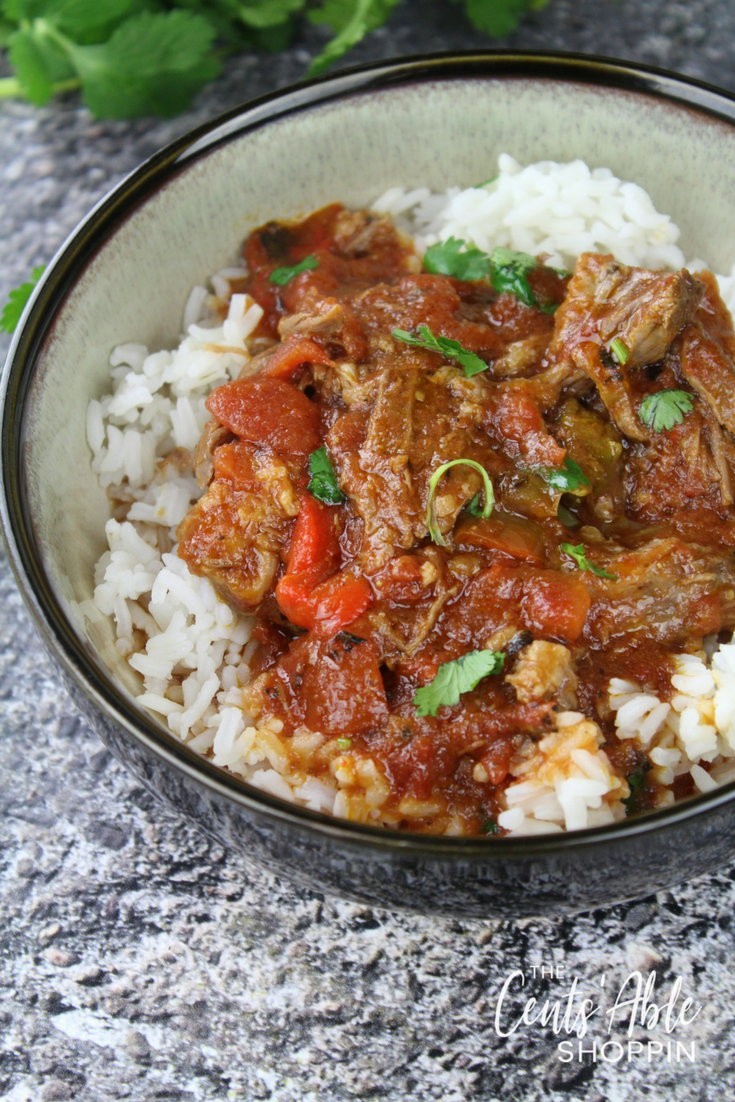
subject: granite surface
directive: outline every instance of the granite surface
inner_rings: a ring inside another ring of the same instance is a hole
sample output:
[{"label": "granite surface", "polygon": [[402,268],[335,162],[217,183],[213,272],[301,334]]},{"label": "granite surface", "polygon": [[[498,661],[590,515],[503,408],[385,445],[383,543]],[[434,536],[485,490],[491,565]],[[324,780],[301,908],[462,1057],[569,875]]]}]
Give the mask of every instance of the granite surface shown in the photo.
[{"label": "granite surface", "polygon": [[[640,901],[564,920],[474,923],[386,913],[299,891],[263,872],[253,873],[156,803],[110,756],[72,706],[37,640],[4,558],[0,580],[0,1099],[10,1102],[271,1099],[280,1102],[526,1100],[706,1100],[735,1093],[733,926],[735,867]],[[0,107],[0,300],[37,263],[45,262],[91,205],[141,160],[178,134],[232,105],[300,77],[323,37],[313,28],[284,56],[235,58],[187,115],[169,122],[94,122],[73,97],[40,111],[13,101]],[[502,44],[598,52],[663,65],[735,89],[735,8],[724,0],[677,3],[658,0],[555,0]],[[488,44],[470,33],[451,5],[403,2],[390,25],[352,52],[354,62],[425,50]],[[655,977],[646,1022],[629,1035],[619,1014],[606,1034],[602,1011],[633,992],[627,976]],[[561,1002],[557,1024],[522,1024],[510,1033],[528,997]],[[678,976],[682,987],[669,1026],[689,996],[693,1003],[669,1035],[650,1004],[667,1000]],[[582,1042],[567,1031],[585,995],[599,1010]],[[504,981],[512,984],[496,1023],[495,1013]]]}]

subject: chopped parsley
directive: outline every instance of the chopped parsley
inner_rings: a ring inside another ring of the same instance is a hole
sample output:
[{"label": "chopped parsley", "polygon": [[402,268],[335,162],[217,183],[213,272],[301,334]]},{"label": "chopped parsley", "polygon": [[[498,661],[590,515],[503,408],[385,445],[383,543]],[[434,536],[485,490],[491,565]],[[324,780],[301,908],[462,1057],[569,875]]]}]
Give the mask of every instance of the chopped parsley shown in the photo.
[{"label": "chopped parsley", "polygon": [[309,455],[309,471],[311,478],[307,487],[308,491],[319,500],[327,504],[334,505],[345,502],[347,498],[341,490],[338,483],[336,474],[325,447],[321,447]]},{"label": "chopped parsley", "polygon": [[0,330],[11,333],[15,330],[25,307],[30,298],[33,291],[45,269],[44,264],[33,269],[30,279],[11,291],[0,317]]},{"label": "chopped parsley", "polygon": [[478,512],[474,512],[472,507],[476,501],[479,510],[479,493],[471,500],[468,507],[474,516],[479,516],[487,518],[491,515],[494,502],[494,493],[492,483],[486,470],[477,462],[469,459],[456,459],[440,465],[432,475],[429,481],[429,492],[425,520],[431,540],[441,546],[447,546],[446,541],[439,529],[435,509],[435,496],[438,483],[445,472],[458,465],[465,465],[473,468],[482,474],[484,485],[485,506]]},{"label": "chopped parsley", "polygon": [[391,332],[393,337],[410,345],[441,354],[446,358],[456,360],[463,369],[466,377],[470,377],[487,369],[487,364],[476,354],[466,349],[458,342],[442,336],[435,336],[427,325],[421,323],[418,327],[418,336],[400,329],[395,329]]},{"label": "chopped parsley", "polygon": [[676,425],[682,423],[685,415],[693,411],[693,405],[692,396],[685,391],[676,389],[667,389],[647,396],[640,405],[638,413],[639,418],[643,424],[652,428],[655,433],[671,429]]},{"label": "chopped parsley", "polygon": [[573,559],[581,571],[589,571],[597,576],[613,580],[617,580],[617,575],[609,572],[603,568],[596,565],[587,558],[583,544],[575,545],[564,542],[561,546],[562,551]]},{"label": "chopped parsley", "polygon": [[305,258],[298,264],[290,267],[284,266],[275,268],[270,274],[269,281],[280,286],[284,286],[289,283],[292,279],[306,271],[315,269],[319,267],[319,260],[312,254]]},{"label": "chopped parsley", "polygon": [[499,828],[494,819],[487,819],[480,828],[479,834],[489,835],[498,833]]},{"label": "chopped parsley", "polygon": [[449,237],[447,241],[438,243],[428,248],[424,256],[424,267],[427,272],[449,276],[466,281],[475,281],[488,278],[491,270],[490,257],[478,248],[469,245],[464,240]]},{"label": "chopped parsley", "polygon": [[506,659],[503,653],[490,650],[482,650],[469,653],[456,660],[441,664],[436,675],[430,684],[418,689],[414,695],[413,702],[416,707],[418,716],[436,716],[439,708],[443,706],[452,706],[459,702],[461,694],[472,690],[486,676],[500,672]]},{"label": "chopped parsley", "polygon": [[560,491],[574,493],[578,496],[583,496],[586,487],[592,485],[579,465],[572,459],[566,457],[563,468],[547,468],[542,470],[543,475],[553,488]]},{"label": "chopped parsley", "polygon": [[621,366],[624,366],[628,361],[630,357],[630,351],[622,339],[616,338],[610,343],[610,351]]}]

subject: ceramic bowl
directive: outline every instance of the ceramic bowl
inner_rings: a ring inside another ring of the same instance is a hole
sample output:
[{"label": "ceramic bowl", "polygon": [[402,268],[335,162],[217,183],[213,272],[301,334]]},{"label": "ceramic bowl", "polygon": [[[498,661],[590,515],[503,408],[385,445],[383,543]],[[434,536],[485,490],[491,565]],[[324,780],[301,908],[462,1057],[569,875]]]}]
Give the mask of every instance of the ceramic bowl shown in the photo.
[{"label": "ceramic bowl", "polygon": [[658,71],[575,56],[484,53],[433,57],[362,67],[261,98],[187,135],[141,166],[94,209],[50,264],[15,337],[3,375],[2,522],[17,580],[43,638],[75,700],[109,747],[148,788],[231,850],[311,888],[340,893],[371,904],[467,917],[535,915],[583,909],[641,895],[714,868],[729,857],[735,828],[735,785],[614,826],[563,835],[495,840],[416,836],[347,823],[281,802],[202,760],[133,703],[138,678],[115,650],[111,626],[87,628],[76,608],[92,594],[94,564],[103,550],[108,503],[92,472],[85,436],[85,406],[107,387],[107,359],[112,347],[132,338],[155,349],[176,342],[188,289],[231,261],[248,230],[270,218],[292,218],[334,200],[361,207],[392,185],[467,186],[492,174],[499,151],[509,151],[520,161],[584,159],[642,184],[682,228],[681,246],[687,256],[704,256],[716,271],[729,271],[735,258],[735,99],[723,92]]}]

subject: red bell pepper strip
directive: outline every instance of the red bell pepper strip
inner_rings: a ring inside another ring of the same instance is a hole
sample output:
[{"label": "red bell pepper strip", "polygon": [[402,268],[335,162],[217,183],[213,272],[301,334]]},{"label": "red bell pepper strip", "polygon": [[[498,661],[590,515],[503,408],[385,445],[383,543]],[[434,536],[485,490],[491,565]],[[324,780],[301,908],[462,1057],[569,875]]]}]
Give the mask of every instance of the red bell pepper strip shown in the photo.
[{"label": "red bell pepper strip", "polygon": [[301,495],[301,508],[294,528],[286,573],[276,585],[276,598],[282,611],[293,624],[329,637],[340,631],[365,611],[373,601],[372,588],[367,580],[342,573],[335,573],[340,559],[339,534],[336,524],[338,512],[334,507],[326,506],[306,492]]}]

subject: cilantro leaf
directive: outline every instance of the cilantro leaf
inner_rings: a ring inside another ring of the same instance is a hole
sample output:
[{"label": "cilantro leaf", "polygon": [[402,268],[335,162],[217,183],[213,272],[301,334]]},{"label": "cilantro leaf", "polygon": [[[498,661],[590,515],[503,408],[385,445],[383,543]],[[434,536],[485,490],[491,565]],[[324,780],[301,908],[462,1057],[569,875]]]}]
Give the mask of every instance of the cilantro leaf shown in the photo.
[{"label": "cilantro leaf", "polygon": [[35,35],[31,29],[23,29],[14,34],[10,40],[9,57],[24,97],[36,106],[44,106],[54,93],[53,80],[48,75],[47,66]]},{"label": "cilantro leaf", "polygon": [[583,544],[573,545],[565,542],[561,544],[561,548],[564,553],[573,558],[580,570],[585,571],[589,571],[597,576],[613,580],[617,580],[617,575],[609,572],[603,568],[596,565],[587,558]]},{"label": "cilantro leaf", "polygon": [[114,25],[139,6],[135,0],[106,0],[102,3],[98,0],[50,0],[44,7],[44,16],[64,33],[69,35],[80,43],[85,43],[99,31]]},{"label": "cilantro leaf", "polygon": [[261,3],[251,4],[236,3],[237,17],[245,24],[256,29],[264,29],[277,26],[289,20],[292,13],[299,11],[304,7],[305,0],[261,0]]},{"label": "cilantro leaf", "polygon": [[305,271],[315,269],[319,267],[319,261],[313,254],[308,256],[298,264],[290,267],[284,266],[275,268],[270,274],[269,281],[280,286],[284,286],[297,276]]},{"label": "cilantro leaf", "polygon": [[336,474],[325,447],[324,446],[309,454],[309,472],[311,476],[307,489],[315,497],[327,504],[339,504],[348,500],[339,487]]},{"label": "cilantro leaf", "polygon": [[490,259],[488,255],[465,241],[450,236],[447,241],[438,243],[429,247],[424,256],[424,267],[427,272],[451,276],[464,281],[475,281],[485,279],[490,275]]},{"label": "cilantro leaf", "polygon": [[[435,509],[435,495],[440,478],[450,469],[459,465],[465,465],[475,469],[482,475],[484,485],[485,503],[483,508],[479,509],[479,493],[471,500],[468,507],[474,516],[487,518],[491,515],[494,502],[494,496],[493,485],[487,472],[477,461],[466,459],[455,459],[439,466],[430,478],[425,521],[430,537],[435,544],[447,547],[447,543],[439,529]],[[473,511],[473,506],[478,509],[477,513]]]},{"label": "cilantro leaf", "polygon": [[465,507],[467,511],[474,517],[479,518],[483,516],[483,508],[480,503],[480,493],[478,492],[467,504]]},{"label": "cilantro leaf", "polygon": [[494,819],[487,819],[480,828],[479,833],[489,835],[498,833],[499,828]]},{"label": "cilantro leaf", "polygon": [[461,694],[474,689],[481,679],[486,676],[500,672],[506,659],[504,653],[489,650],[471,652],[454,661],[441,664],[435,677],[429,685],[417,689],[413,699],[418,716],[436,716],[439,708],[443,706],[452,706],[459,702]]},{"label": "cilantro leaf", "polygon": [[496,247],[491,255],[491,282],[494,288],[498,293],[507,292],[514,294],[521,302],[530,307],[536,307],[538,302],[526,275],[540,264],[538,260],[528,254],[501,247]]},{"label": "cilantro leaf", "polygon": [[45,264],[33,269],[30,280],[25,282],[18,287],[11,291],[0,317],[0,330],[11,333],[15,330],[25,307],[38,281],[45,270]]},{"label": "cilantro leaf", "polygon": [[368,33],[387,21],[399,0],[326,0],[324,6],[316,12],[310,13],[309,18],[316,23],[327,23],[337,32],[335,36],[327,45],[319,56],[312,61],[307,75],[311,77],[319,75],[335,61],[357,44]]},{"label": "cilantro leaf", "polygon": [[541,471],[552,488],[564,492],[570,492],[583,497],[587,488],[591,485],[590,481],[584,473],[581,467],[573,460],[566,457],[562,468],[546,468]]},{"label": "cilantro leaf", "polygon": [[682,423],[685,415],[693,411],[693,405],[692,396],[684,390],[670,389],[661,391],[647,396],[640,405],[638,413],[639,418],[644,425],[651,427],[657,433],[671,429],[676,425]]},{"label": "cilantro leaf", "polygon": [[517,26],[523,14],[530,8],[537,9],[543,7],[548,0],[463,0],[467,16],[472,24],[479,30],[493,37],[502,37],[511,33]]},{"label": "cilantro leaf", "polygon": [[124,21],[104,44],[80,46],[70,40],[65,42],[81,80],[84,100],[92,113],[98,117],[129,118],[151,115],[170,117],[187,108],[194,94],[220,72],[220,65],[209,53],[215,32],[210,23],[199,14],[182,10],[165,13],[143,12]]},{"label": "cilantro leaf", "polygon": [[440,336],[436,337],[427,325],[423,324],[418,327],[418,337],[406,331],[399,329],[395,329],[391,332],[393,337],[406,343],[430,351],[436,352],[448,359],[455,359],[462,367],[466,377],[470,377],[482,371],[486,370],[488,365],[476,354],[463,348],[459,342]]}]

